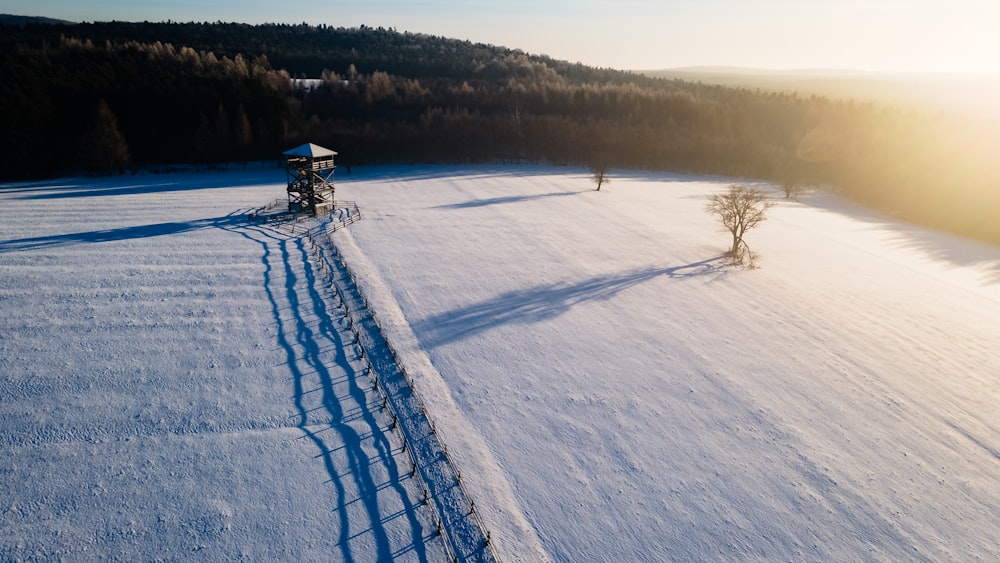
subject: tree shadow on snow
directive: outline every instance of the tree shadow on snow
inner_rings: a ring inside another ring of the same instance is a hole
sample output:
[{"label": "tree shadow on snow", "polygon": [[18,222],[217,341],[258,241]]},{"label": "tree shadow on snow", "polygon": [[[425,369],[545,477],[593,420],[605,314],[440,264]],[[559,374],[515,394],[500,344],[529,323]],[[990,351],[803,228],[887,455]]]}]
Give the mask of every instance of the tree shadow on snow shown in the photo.
[{"label": "tree shadow on snow", "polygon": [[[337,181],[343,183],[358,181],[371,182],[405,182],[429,180],[462,178],[519,177],[578,175],[584,178],[590,178],[593,174],[587,167],[549,163],[511,163],[507,164],[464,164],[390,165],[376,165],[354,166],[351,173],[341,172],[338,166]],[[734,182],[731,177],[705,175],[692,173],[617,168],[611,170],[609,174],[610,181],[621,180],[629,180],[663,182]]]},{"label": "tree shadow on snow", "polygon": [[70,178],[57,181],[53,180],[7,184],[0,184],[0,193],[23,193],[17,198],[24,200],[41,200],[64,199],[83,197],[136,195],[264,185],[280,185],[284,183],[284,171],[279,168],[270,168],[265,170],[241,171],[195,172],[180,172],[169,174],[150,176],[120,176],[108,178]]},{"label": "tree shadow on snow", "polygon": [[558,283],[539,286],[530,289],[507,292],[481,303],[439,314],[415,323],[414,332],[420,334],[422,343],[430,348],[457,341],[501,325],[512,323],[532,323],[556,317],[564,313],[576,305],[587,301],[606,300],[629,288],[661,276],[676,279],[691,278],[715,274],[722,275],[727,271],[726,255],[720,255],[708,259],[680,266],[638,269],[621,274],[599,276],[589,280],[572,284]]},{"label": "tree shadow on snow", "polygon": [[246,216],[241,213],[234,213],[219,217],[180,222],[168,222],[109,229],[35,237],[30,237],[5,241],[0,241],[0,253],[38,249],[76,244],[110,242],[178,234],[208,228],[222,228],[233,227],[246,222]]},{"label": "tree shadow on snow", "polygon": [[568,196],[576,195],[583,192],[550,192],[552,193],[512,196],[507,196],[483,199],[471,200],[466,202],[436,206],[432,209],[463,209],[483,207],[494,205],[515,203],[555,197]]},{"label": "tree shadow on snow", "polygon": [[906,221],[839,196],[817,194],[812,197],[801,198],[805,205],[840,215],[872,225],[889,233],[891,238],[888,243],[896,248],[914,250],[933,260],[944,262],[959,267],[971,268],[980,271],[984,277],[982,281],[988,284],[1000,284],[1000,249],[997,245]]},{"label": "tree shadow on snow", "polygon": [[512,164],[501,165],[485,164],[456,165],[452,164],[434,164],[432,165],[388,165],[354,166],[351,173],[339,172],[336,180],[340,183],[361,182],[385,182],[389,183],[462,178],[462,179],[500,177],[528,177],[579,172],[590,174],[587,170],[582,168],[562,167],[550,165]]}]

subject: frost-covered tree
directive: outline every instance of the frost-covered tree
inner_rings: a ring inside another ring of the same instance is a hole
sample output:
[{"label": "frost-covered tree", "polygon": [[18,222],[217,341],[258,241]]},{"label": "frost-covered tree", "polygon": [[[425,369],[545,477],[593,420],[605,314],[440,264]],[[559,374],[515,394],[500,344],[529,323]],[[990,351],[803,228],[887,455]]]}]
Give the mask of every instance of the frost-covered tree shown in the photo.
[{"label": "frost-covered tree", "polygon": [[743,238],[747,230],[754,228],[766,219],[766,211],[773,206],[773,202],[767,200],[765,194],[760,190],[744,185],[731,185],[725,192],[710,196],[706,209],[710,213],[715,215],[725,230],[732,235],[732,243],[729,254],[734,262],[739,264],[748,259],[752,261],[752,255]]}]

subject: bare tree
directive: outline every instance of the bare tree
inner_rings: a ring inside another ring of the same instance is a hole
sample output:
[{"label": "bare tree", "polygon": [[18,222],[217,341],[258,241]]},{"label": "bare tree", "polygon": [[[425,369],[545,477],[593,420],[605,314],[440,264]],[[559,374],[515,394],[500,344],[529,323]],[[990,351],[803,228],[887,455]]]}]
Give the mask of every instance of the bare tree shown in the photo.
[{"label": "bare tree", "polygon": [[710,196],[706,209],[710,213],[716,216],[726,231],[732,235],[732,244],[729,253],[734,263],[741,264],[746,258],[752,262],[753,256],[743,238],[747,230],[755,227],[766,219],[766,212],[774,203],[765,199],[765,194],[759,190],[745,185],[731,185],[726,192]]},{"label": "bare tree", "polygon": [[785,199],[790,199],[797,200],[798,196],[802,194],[804,190],[804,186],[799,181],[790,178],[786,178],[781,182],[780,186],[785,195]]},{"label": "bare tree", "polygon": [[590,166],[593,181],[595,182],[597,186],[596,191],[600,191],[602,185],[609,182],[607,176],[609,167],[604,162],[595,161]]},{"label": "bare tree", "polygon": [[596,184],[596,191],[600,191],[603,184],[608,182],[607,175],[608,170],[606,166],[600,165],[593,165],[591,169],[593,180]]}]

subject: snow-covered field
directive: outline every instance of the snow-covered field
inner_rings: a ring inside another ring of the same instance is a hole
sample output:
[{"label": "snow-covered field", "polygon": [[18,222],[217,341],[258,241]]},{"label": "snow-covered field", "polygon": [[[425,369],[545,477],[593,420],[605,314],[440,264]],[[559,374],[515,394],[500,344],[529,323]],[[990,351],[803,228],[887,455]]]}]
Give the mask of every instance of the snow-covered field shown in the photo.
[{"label": "snow-covered field", "polygon": [[[727,240],[703,209],[707,195],[728,185],[723,181],[641,173],[619,174],[599,193],[580,170],[522,168],[416,169],[387,170],[366,178],[341,177],[340,196],[358,201],[367,218],[337,235],[344,249],[356,248],[392,294],[418,343],[464,416],[489,447],[549,558],[560,561],[749,560],[1000,560],[1000,249],[893,222],[822,193],[779,204],[747,241],[760,255],[759,270],[732,270],[719,259]],[[517,551],[517,536],[500,541],[509,554]]]},{"label": "snow-covered field", "polygon": [[[358,201],[365,219],[332,235],[405,364],[487,525],[502,560],[607,561],[730,560],[998,560],[1000,552],[1000,249],[901,224],[821,193],[779,204],[747,240],[760,257],[758,270],[732,269],[720,259],[727,240],[703,209],[707,195],[727,186],[726,180],[621,172],[599,193],[580,169],[529,167],[396,167],[338,173],[338,198]],[[272,170],[0,185],[0,559],[65,558],[167,559],[442,560],[445,553],[429,512],[420,507],[421,488],[401,470],[400,442],[356,375],[362,363],[302,240],[243,221],[244,210],[283,196],[282,171]]]},{"label": "snow-covered field", "polygon": [[283,170],[249,171],[0,185],[0,502],[0,560],[283,560],[308,561],[443,560],[444,550],[429,512],[419,507],[422,490],[408,476],[398,452],[400,443],[367,387],[347,326],[320,282],[304,241],[245,222],[245,209],[284,195]]}]

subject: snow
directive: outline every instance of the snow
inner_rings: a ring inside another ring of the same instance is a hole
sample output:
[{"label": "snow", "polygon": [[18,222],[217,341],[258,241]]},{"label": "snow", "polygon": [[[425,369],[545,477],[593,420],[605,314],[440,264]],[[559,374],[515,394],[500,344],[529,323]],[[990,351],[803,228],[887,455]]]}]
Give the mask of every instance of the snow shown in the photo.
[{"label": "snow", "polygon": [[[995,560],[1000,558],[1000,357],[1000,249],[897,222],[819,191],[775,206],[746,240],[760,256],[757,270],[732,268],[720,258],[728,240],[704,211],[705,200],[732,180],[616,170],[599,193],[583,169],[521,166],[374,168],[337,176],[337,198],[357,201],[364,219],[330,235],[398,356],[504,561],[719,560]],[[402,443],[363,375],[365,361],[307,242],[285,230],[247,223],[245,211],[285,195],[281,169],[0,184],[0,479],[0,559],[147,559],[443,560],[447,556],[419,478],[409,478]]]},{"label": "snow", "polygon": [[445,551],[429,510],[419,508],[422,490],[403,468],[399,440],[360,374],[361,364],[342,315],[337,314],[301,239],[247,223],[243,210],[283,195],[281,169],[178,175],[6,185],[0,187],[0,439],[4,453],[0,460],[0,559],[231,560],[444,560]]},{"label": "snow", "polygon": [[[463,169],[409,168],[339,179],[339,194],[360,204],[366,220],[335,234],[367,258],[372,291],[390,291],[417,342],[463,415],[486,443],[547,554],[554,560],[803,559],[997,559],[1000,522],[1000,423],[997,419],[1000,327],[1000,249],[894,222],[821,193],[779,204],[747,241],[761,256],[758,270],[734,270],[719,259],[727,241],[703,209],[707,195],[727,186],[726,180],[639,173],[619,174],[599,193],[580,170],[474,167]],[[519,534],[494,532],[509,552]],[[468,481],[473,486],[495,480],[488,474]],[[460,466],[474,462],[457,451]]]}]

